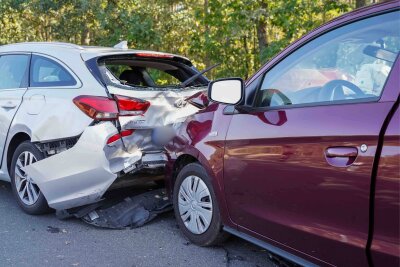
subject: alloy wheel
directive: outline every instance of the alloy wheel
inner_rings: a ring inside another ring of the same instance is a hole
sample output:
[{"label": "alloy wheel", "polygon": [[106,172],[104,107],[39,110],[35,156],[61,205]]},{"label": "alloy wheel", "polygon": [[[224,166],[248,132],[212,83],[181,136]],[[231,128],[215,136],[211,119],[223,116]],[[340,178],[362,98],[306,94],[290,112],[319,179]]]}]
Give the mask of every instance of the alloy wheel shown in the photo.
[{"label": "alloy wheel", "polygon": [[31,164],[37,161],[36,157],[30,152],[24,150],[18,157],[15,167],[15,184],[18,195],[22,202],[26,205],[30,206],[36,203],[39,198],[40,192],[38,187],[30,176],[25,173],[22,168]]},{"label": "alloy wheel", "polygon": [[178,201],[178,205],[179,213],[184,224],[188,230],[194,234],[201,234],[205,232],[209,227],[211,223],[213,211],[212,201],[210,192],[207,186],[202,179],[196,176],[192,175],[185,178],[180,186],[179,190]]}]

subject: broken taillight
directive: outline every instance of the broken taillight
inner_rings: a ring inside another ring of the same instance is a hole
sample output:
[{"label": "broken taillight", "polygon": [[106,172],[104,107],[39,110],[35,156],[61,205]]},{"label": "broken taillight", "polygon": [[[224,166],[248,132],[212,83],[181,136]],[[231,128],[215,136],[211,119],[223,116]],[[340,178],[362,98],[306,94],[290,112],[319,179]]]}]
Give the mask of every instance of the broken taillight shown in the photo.
[{"label": "broken taillight", "polygon": [[116,141],[123,137],[125,137],[133,134],[134,132],[134,130],[132,129],[127,129],[129,130],[124,130],[119,133],[112,136],[107,140],[107,143],[108,145],[111,144]]},{"label": "broken taillight", "polygon": [[118,110],[117,103],[112,99],[106,98],[108,97],[82,95],[77,97],[73,99],[74,104],[82,111],[91,118],[97,120],[114,120],[118,118]]},{"label": "broken taillight", "polygon": [[79,96],[73,99],[74,104],[82,111],[91,118],[97,120],[114,120],[118,118],[118,116],[133,116],[142,115],[146,112],[150,105],[150,102],[139,99],[116,95],[111,99],[107,97],[96,96],[92,96],[82,95],[84,96]]},{"label": "broken taillight", "polygon": [[115,100],[116,99],[119,110],[119,115],[122,116],[132,116],[143,115],[147,110],[150,106],[150,102],[144,100],[133,98],[123,96],[119,95],[114,95]]}]

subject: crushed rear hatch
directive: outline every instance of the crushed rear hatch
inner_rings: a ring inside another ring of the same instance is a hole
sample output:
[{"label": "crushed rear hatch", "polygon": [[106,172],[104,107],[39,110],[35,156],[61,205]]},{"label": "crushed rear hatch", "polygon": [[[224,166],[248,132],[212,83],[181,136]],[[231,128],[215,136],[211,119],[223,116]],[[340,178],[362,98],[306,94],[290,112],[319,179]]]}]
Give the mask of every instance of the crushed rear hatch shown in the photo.
[{"label": "crushed rear hatch", "polygon": [[[149,106],[144,113],[139,116],[125,117],[118,118],[123,129],[135,129],[135,135],[140,136],[142,140],[138,148],[143,151],[157,151],[162,150],[167,141],[170,129],[175,127],[182,122],[189,116],[197,112],[199,107],[187,104],[187,99],[200,92],[206,92],[209,81],[195,69],[191,62],[186,58],[170,54],[144,51],[134,51],[130,52],[113,53],[92,58],[87,61],[87,65],[98,78],[106,87],[110,95],[121,95],[149,102]],[[181,86],[185,81],[196,75],[199,76],[187,85]]]},{"label": "crushed rear hatch", "polygon": [[[95,119],[74,142],[72,146],[61,147],[60,144],[38,144],[40,149],[47,152],[48,157],[25,167],[23,171],[30,175],[43,193],[50,207],[59,210],[63,210],[95,203],[101,200],[105,192],[111,188],[124,177],[132,177],[140,170],[162,170],[168,160],[164,147],[174,135],[174,130],[189,116],[197,112],[201,107],[187,104],[187,99],[207,89],[208,80],[197,71],[187,59],[158,53],[112,53],[108,52],[89,59],[86,63],[93,74],[106,89],[109,97],[100,97],[103,101],[113,102],[115,110],[103,114],[110,114],[114,117],[109,121],[99,121]],[[74,103],[86,112],[84,105],[89,105],[93,99],[98,99],[98,96],[82,96],[74,99]],[[182,86],[183,82],[195,77],[188,85]],[[53,146],[60,147],[54,151]]]}]

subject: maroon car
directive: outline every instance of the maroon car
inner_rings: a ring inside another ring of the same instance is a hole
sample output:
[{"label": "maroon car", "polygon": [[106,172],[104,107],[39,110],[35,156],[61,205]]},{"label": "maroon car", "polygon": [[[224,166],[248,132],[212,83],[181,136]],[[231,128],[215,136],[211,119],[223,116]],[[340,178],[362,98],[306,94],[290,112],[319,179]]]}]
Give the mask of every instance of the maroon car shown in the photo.
[{"label": "maroon car", "polygon": [[392,1],[357,10],[340,17],[313,31],[291,45],[264,66],[246,84],[238,78],[220,80],[210,83],[208,95],[210,102],[200,96],[189,101],[205,107],[186,121],[168,147],[170,158],[168,166],[167,185],[174,200],[175,214],[181,230],[192,242],[202,246],[214,245],[224,240],[228,233],[234,234],[301,265],[348,266],[399,266],[400,242],[399,236],[400,204],[400,114],[399,105],[400,83],[400,1]]}]

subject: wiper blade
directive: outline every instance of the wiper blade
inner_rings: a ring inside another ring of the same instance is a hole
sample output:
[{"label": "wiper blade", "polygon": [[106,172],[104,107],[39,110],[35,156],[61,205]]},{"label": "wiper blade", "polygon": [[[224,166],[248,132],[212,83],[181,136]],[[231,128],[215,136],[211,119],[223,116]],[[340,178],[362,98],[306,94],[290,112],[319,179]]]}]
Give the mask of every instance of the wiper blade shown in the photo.
[{"label": "wiper blade", "polygon": [[205,73],[218,66],[222,64],[220,63],[218,63],[214,65],[209,67],[198,73],[189,78],[178,85],[178,87],[185,87],[192,82]]}]

